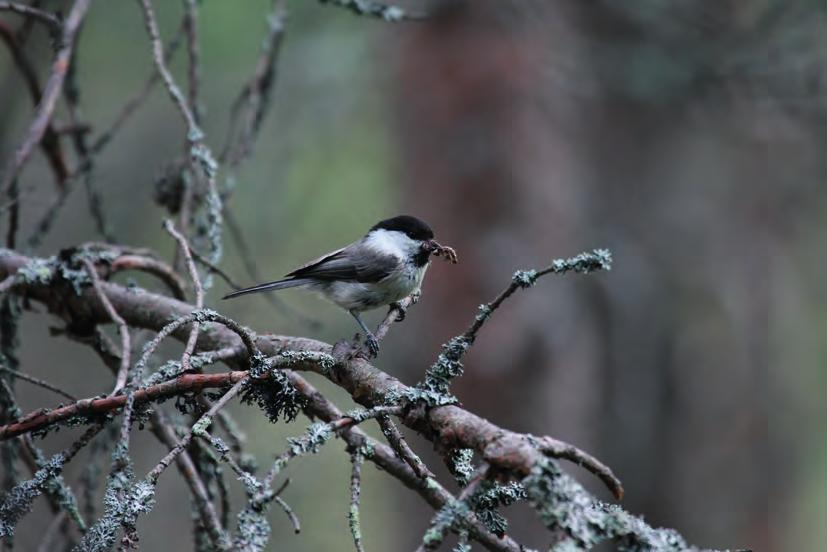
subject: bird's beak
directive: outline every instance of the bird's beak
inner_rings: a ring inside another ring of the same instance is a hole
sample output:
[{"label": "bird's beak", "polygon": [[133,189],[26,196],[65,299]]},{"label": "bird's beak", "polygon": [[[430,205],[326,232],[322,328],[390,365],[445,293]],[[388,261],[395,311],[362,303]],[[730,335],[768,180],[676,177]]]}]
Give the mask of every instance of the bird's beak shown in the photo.
[{"label": "bird's beak", "polygon": [[441,249],[441,245],[437,242],[435,240],[431,239],[424,242],[423,247],[426,251],[430,252],[434,252],[439,250]]},{"label": "bird's beak", "polygon": [[458,263],[458,258],[454,249],[450,247],[442,245],[432,239],[425,242],[423,246],[425,250],[437,256],[444,256],[444,259],[454,264]]}]

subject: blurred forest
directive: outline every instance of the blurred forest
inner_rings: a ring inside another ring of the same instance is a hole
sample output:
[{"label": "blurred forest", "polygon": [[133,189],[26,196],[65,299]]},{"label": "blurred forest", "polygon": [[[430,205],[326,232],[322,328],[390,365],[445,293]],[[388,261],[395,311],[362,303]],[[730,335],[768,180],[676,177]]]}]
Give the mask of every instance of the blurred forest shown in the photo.
[{"label": "blurred forest", "polygon": [[[823,399],[827,292],[824,286],[827,195],[817,190],[826,175],[827,6],[816,0],[461,1],[401,3],[432,14],[428,19],[390,25],[315,2],[292,0],[274,94],[254,155],[236,174],[231,210],[263,275],[277,277],[319,253],[344,245],[383,217],[410,212],[430,222],[441,241],[457,248],[461,264],[433,264],[420,301],[383,344],[381,367],[406,382],[417,381],[447,338],[464,330],[477,305],[493,298],[517,268],[543,267],[549,259],[597,247],[611,248],[616,264],[608,275],[543,281],[530,293],[515,297],[486,328],[487,337],[468,354],[465,375],[453,389],[466,408],[517,431],[551,434],[592,452],[613,468],[628,490],[623,505],[656,526],[673,527],[701,547],[816,551],[827,538],[827,445]],[[170,151],[180,150],[184,127],[160,86],[96,162],[95,177],[114,234],[121,243],[151,246],[172,258],[175,245],[160,227],[164,212],[153,197]],[[135,2],[97,2],[79,38],[78,67],[84,113],[96,130],[105,129],[153,69],[145,32]],[[202,124],[208,137],[223,136],[238,85],[250,72],[267,27],[268,1],[202,1]],[[285,550],[347,550],[348,465],[325,450],[291,469],[290,503],[305,521],[302,534],[280,540]],[[350,318],[313,297],[287,291],[279,295],[290,311],[257,299],[218,304],[227,287],[219,281],[209,292],[207,304],[256,329],[333,341],[354,334]],[[365,540],[370,550],[415,549],[433,513],[420,499],[376,470],[366,468],[362,503]],[[87,366],[97,360],[81,346],[48,338],[49,316],[28,314],[23,317],[21,365],[82,397],[98,391]],[[175,531],[189,505],[182,481],[159,488],[158,507],[140,521],[145,550],[190,548],[189,531]],[[11,155],[32,116],[32,103],[7,51],[0,54],[0,159]],[[51,233],[32,253],[42,255],[98,237],[81,188],[70,195]],[[24,197],[20,234],[27,236],[53,200],[48,164],[39,152],[20,179]],[[232,406],[262,459],[304,424],[270,425],[256,410]],[[242,284],[253,284],[235,245],[227,239],[222,267]],[[136,436],[135,459],[143,472],[154,464],[162,448],[148,436]],[[516,515],[510,531],[536,547],[544,541],[532,515]],[[163,36],[170,38],[182,16],[179,2],[156,2]],[[34,514],[20,524],[16,538],[21,550],[34,549],[42,531]],[[43,68],[51,55],[47,35],[36,28],[28,49]],[[25,411],[43,404],[46,392],[21,384],[18,391]],[[290,532],[288,523],[278,511],[271,514],[274,532]],[[171,62],[176,75],[186,74],[184,54]],[[430,445],[410,434],[411,445],[424,452]],[[0,21],[18,24],[16,15],[0,11]],[[324,389],[345,404],[345,395],[330,385]],[[68,467],[69,477],[78,477],[83,463]],[[589,488],[608,498],[596,482]]]}]

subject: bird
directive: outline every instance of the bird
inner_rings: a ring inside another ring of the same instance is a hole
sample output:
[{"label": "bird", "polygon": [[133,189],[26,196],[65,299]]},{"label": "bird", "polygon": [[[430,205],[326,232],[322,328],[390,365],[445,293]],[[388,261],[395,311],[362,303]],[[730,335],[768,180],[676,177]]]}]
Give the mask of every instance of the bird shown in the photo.
[{"label": "bird", "polygon": [[399,309],[398,320],[404,319],[405,313],[399,302],[408,296],[418,301],[424,277],[432,256],[444,255],[446,260],[456,264],[457,256],[453,248],[440,245],[434,238],[434,232],[428,224],[415,216],[401,215],[382,220],[373,225],[363,237],[344,247],[326,254],[294,270],[281,279],[237,290],[226,295],[224,300],[249,294],[293,288],[301,288],[315,292],[350,313],[365,335],[369,356],[376,357],[379,351],[378,339],[362,320],[361,313],[384,306]]}]

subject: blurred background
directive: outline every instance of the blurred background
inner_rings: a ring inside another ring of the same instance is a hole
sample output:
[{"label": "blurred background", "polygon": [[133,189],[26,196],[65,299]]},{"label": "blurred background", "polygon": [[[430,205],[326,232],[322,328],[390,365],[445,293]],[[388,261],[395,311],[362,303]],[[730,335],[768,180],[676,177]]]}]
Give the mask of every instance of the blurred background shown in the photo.
[{"label": "blurred background", "polygon": [[[623,505],[655,525],[675,527],[697,546],[762,550],[817,550],[827,537],[827,446],[823,397],[827,291],[824,286],[827,195],[818,191],[825,176],[827,32],[823,2],[808,0],[611,1],[550,0],[438,2],[428,21],[391,25],[314,2],[292,1],[271,110],[252,158],[236,173],[236,190],[229,205],[265,277],[278,277],[299,264],[362,235],[376,220],[401,212],[429,220],[441,241],[458,249],[461,264],[433,263],[421,301],[390,334],[376,365],[409,383],[417,382],[447,339],[464,330],[479,304],[491,300],[517,269],[546,266],[551,259],[602,246],[612,250],[616,264],[610,273],[545,279],[512,299],[484,329],[454,390],[466,407],[512,430],[552,435],[589,450],[612,467],[628,489]],[[167,162],[182,151],[184,128],[165,92],[159,87],[97,162],[96,179],[118,242],[151,246],[171,258],[175,246],[160,227],[165,211],[153,202],[154,188]],[[97,131],[104,130],[151,72],[150,46],[135,2],[95,2],[79,43],[80,104]],[[268,1],[202,2],[203,125],[212,144],[219,147],[239,85],[250,76],[267,24]],[[285,495],[303,522],[303,534],[294,537],[281,511],[272,511],[272,550],[350,550],[347,522],[349,465],[338,441],[322,453],[287,469],[292,482]],[[262,332],[306,335],[332,342],[355,333],[351,318],[314,298],[288,290],[279,296],[291,310],[276,309],[258,296],[219,303],[228,286],[217,280],[207,303]],[[433,513],[418,497],[369,465],[363,488],[363,529],[368,550],[413,550]],[[22,369],[61,384],[77,395],[96,394],[110,377],[91,352],[71,342],[48,338],[49,317],[31,312],[23,317]],[[163,478],[156,509],[141,521],[145,550],[190,548],[188,496],[176,474]],[[6,50],[0,54],[0,152],[4,160],[16,147],[32,114],[31,102]],[[97,237],[81,190],[72,194],[47,239],[34,253],[44,255]],[[267,463],[307,422],[271,426],[257,410],[234,405],[261,463]],[[46,160],[38,152],[22,177],[24,237],[54,199]],[[514,507],[510,515],[514,536],[534,548],[547,544],[548,536],[530,511]],[[221,266],[243,284],[253,284],[229,235]],[[139,474],[153,466],[163,450],[146,435],[135,442]],[[20,550],[37,545],[44,517],[34,515],[19,525]],[[181,15],[179,3],[157,3],[164,38],[173,35]],[[18,386],[25,411],[55,401],[21,381]],[[28,50],[45,75],[50,53],[46,36],[34,35]],[[609,498],[587,473],[566,467],[600,496]],[[427,443],[411,435],[413,447],[438,467]],[[186,76],[185,55],[172,63],[180,83]],[[81,456],[67,471],[75,479],[90,458]],[[43,446],[54,452],[70,437],[61,433]],[[347,409],[347,398],[313,377]],[[2,22],[20,22],[4,12]]]}]

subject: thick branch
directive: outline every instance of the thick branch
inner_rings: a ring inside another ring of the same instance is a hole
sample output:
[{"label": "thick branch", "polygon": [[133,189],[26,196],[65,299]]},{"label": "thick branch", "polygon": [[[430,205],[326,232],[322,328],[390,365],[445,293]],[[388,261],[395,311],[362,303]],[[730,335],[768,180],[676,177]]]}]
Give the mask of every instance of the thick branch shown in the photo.
[{"label": "thick branch", "polygon": [[[505,470],[521,477],[526,476],[545,454],[554,455],[553,447],[542,452],[536,438],[504,429],[460,407],[451,405],[425,409],[413,409],[403,419],[404,424],[422,433],[425,437],[445,448],[471,448],[480,454],[483,460],[496,469]],[[388,399],[405,395],[411,390],[400,381],[358,357],[339,363],[333,370],[322,371],[316,363],[297,363],[290,368],[318,371],[348,391],[356,401],[367,407],[385,404]],[[191,313],[194,307],[180,301],[148,292],[138,293],[116,284],[103,283],[102,289],[129,326],[159,330],[171,321]],[[53,312],[66,318],[86,317],[91,323],[108,323],[111,319],[93,290],[86,289],[79,295],[61,292],[59,288],[42,279],[31,282],[21,282],[14,287],[14,292],[23,294],[43,303]],[[269,335],[258,337],[256,345],[263,354],[273,356],[284,350],[306,350],[332,354],[331,345],[311,339]],[[196,350],[212,350],[238,346],[240,337],[221,325],[211,325],[210,330],[200,334]],[[622,487],[610,470],[586,454],[574,455],[567,448],[566,459],[577,458],[577,462],[600,477],[618,498],[622,496]],[[30,259],[7,250],[5,256],[0,251],[0,279],[29,263]],[[182,325],[173,335],[183,341],[189,336],[189,325]]]}]

